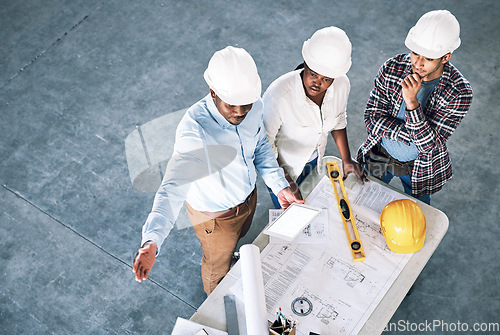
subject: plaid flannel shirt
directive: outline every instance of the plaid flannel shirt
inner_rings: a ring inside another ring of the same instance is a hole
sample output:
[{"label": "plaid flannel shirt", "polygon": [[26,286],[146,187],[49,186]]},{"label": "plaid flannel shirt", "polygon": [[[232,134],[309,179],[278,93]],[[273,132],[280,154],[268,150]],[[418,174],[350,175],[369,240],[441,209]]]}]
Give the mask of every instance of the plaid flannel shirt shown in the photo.
[{"label": "plaid flannel shirt", "polygon": [[448,62],[444,65],[443,73],[439,82],[430,96],[425,107],[406,112],[404,121],[396,118],[403,100],[402,94],[401,81],[412,72],[410,54],[400,54],[384,63],[375,79],[375,84],[365,109],[364,118],[368,135],[367,139],[359,148],[357,158],[359,162],[363,162],[363,158],[371,148],[383,138],[401,141],[407,144],[413,142],[417,146],[419,153],[415,161],[412,173],[412,195],[418,197],[439,191],[452,175],[451,163],[446,143],[467,112],[471,104],[473,94],[471,85],[453,65]]}]

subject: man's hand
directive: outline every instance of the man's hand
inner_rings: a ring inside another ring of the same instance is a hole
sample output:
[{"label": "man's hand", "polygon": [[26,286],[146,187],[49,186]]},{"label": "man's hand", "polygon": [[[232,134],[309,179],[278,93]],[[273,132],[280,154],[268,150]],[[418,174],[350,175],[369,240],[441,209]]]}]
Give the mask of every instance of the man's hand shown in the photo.
[{"label": "man's hand", "polygon": [[421,88],[421,84],[422,80],[418,74],[414,73],[409,75],[401,82],[402,90],[402,95],[405,102],[408,110],[413,110],[419,107],[419,103],[416,97]]},{"label": "man's hand", "polygon": [[153,241],[149,241],[144,244],[142,248],[139,249],[134,260],[133,267],[133,272],[135,273],[136,281],[141,282],[147,279],[149,273],[153,266],[155,262],[157,248],[157,244]]},{"label": "man's hand", "polygon": [[286,187],[279,192],[277,196],[279,202],[281,206],[284,210],[293,203],[295,202],[301,204],[305,203],[305,201],[301,199],[298,199],[290,187]]},{"label": "man's hand", "polygon": [[293,181],[289,181],[290,187],[290,189],[298,200],[303,200],[303,198],[298,185]]},{"label": "man's hand", "polygon": [[365,182],[369,182],[366,170],[358,163],[352,160],[348,161],[350,162],[343,161],[343,170],[344,174],[343,179],[345,179],[350,173],[354,173],[360,180],[363,186]]}]

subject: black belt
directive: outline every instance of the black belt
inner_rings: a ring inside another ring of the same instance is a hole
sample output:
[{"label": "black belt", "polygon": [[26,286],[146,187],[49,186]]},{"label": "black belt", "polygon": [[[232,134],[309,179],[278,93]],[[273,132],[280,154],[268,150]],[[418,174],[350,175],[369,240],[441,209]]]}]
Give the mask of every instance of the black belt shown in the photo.
[{"label": "black belt", "polygon": [[[378,142],[374,147],[373,146],[365,157],[365,163],[368,170],[377,177],[381,177],[380,173],[385,173],[385,170],[389,170],[393,175],[400,176],[408,175],[411,176],[415,160],[404,162],[398,160],[391,156],[383,146]],[[376,169],[376,174],[375,171],[371,172]]]}]

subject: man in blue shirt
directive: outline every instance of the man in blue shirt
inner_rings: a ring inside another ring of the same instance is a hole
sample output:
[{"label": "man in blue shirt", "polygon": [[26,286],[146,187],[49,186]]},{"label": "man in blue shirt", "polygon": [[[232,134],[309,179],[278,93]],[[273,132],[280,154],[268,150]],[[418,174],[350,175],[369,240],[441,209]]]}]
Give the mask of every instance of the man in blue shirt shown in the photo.
[{"label": "man in blue shirt", "polygon": [[189,108],[177,127],[174,151],[161,186],[156,194],[152,210],[143,226],[141,247],[134,261],[133,270],[139,282],[147,278],[162,244],[171,230],[185,199],[188,214],[203,250],[202,265],[202,279],[205,292],[209,295],[229,270],[232,256],[238,241],[249,229],[256,207],[256,180],[258,171],[266,183],[277,195],[284,209],[294,202],[303,203],[291,191],[282,169],[277,164],[263,124],[263,106],[261,98],[261,82],[253,58],[242,48],[226,47],[213,55],[204,76],[211,93]]}]

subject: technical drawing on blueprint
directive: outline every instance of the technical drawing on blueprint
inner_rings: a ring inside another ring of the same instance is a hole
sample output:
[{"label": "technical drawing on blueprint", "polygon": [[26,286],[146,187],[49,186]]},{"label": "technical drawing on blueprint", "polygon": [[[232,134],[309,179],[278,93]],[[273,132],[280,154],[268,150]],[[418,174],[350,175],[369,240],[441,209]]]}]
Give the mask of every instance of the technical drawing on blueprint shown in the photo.
[{"label": "technical drawing on blueprint", "polygon": [[268,319],[273,319],[279,307],[286,315],[298,321],[297,334],[306,335],[311,331],[322,334],[355,334],[360,330],[375,308],[392,284],[411,256],[394,253],[387,249],[385,241],[380,231],[379,222],[353,210],[367,258],[361,262],[353,262],[346,236],[335,201],[335,196],[329,179],[324,177],[306,200],[309,205],[325,209],[328,213],[329,240],[327,244],[270,243],[261,253]]}]

